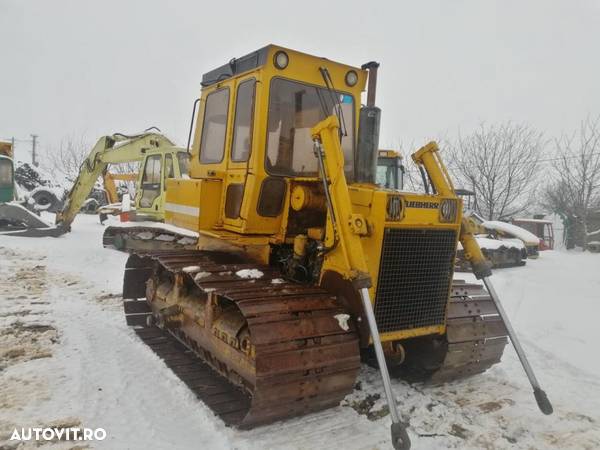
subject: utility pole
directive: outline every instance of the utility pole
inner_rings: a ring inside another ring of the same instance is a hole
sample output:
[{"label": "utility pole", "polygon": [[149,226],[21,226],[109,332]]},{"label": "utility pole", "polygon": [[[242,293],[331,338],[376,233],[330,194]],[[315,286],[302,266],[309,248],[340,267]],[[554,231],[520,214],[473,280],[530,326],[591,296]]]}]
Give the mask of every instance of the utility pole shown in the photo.
[{"label": "utility pole", "polygon": [[38,135],[32,134],[31,133],[32,141],[32,164],[37,167],[38,165],[37,161],[36,160],[36,147]]}]

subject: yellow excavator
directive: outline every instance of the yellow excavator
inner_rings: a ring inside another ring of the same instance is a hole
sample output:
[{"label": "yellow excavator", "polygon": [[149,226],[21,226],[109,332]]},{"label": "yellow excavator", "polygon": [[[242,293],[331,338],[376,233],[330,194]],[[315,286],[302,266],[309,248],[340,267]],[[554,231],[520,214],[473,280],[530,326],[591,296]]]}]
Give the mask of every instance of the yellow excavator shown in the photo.
[{"label": "yellow excavator", "polygon": [[[377,62],[354,67],[271,44],[204,74],[199,111],[191,152],[189,177],[167,179],[165,227],[198,235],[194,250],[159,248],[132,250],[125,269],[123,294],[126,319],[138,335],[226,424],[247,428],[335,406],[353,389],[361,360],[378,362],[392,421],[392,443],[395,448],[410,448],[406,426],[400,420],[390,382],[389,371],[441,382],[479,373],[499,362],[509,336],[531,382],[540,409],[548,415],[553,410],[531,369],[489,279],[492,271],[478,246],[435,143],[429,143],[411,156],[429,181],[429,193],[419,194],[379,187],[376,181],[380,109],[375,106]],[[453,266],[459,240],[476,276],[487,286],[453,281]],[[360,101],[368,81],[365,107]]]},{"label": "yellow excavator", "polygon": [[74,219],[84,203],[97,180],[102,176],[105,182],[105,187],[110,193],[109,199],[115,196],[114,179],[131,179],[131,173],[123,176],[108,173],[109,166],[139,161],[141,169],[137,175],[136,192],[134,204],[136,218],[143,220],[161,221],[164,215],[164,204],[165,183],[168,178],[187,176],[187,149],[177,147],[164,135],[154,132],[145,132],[141,134],[128,136],[120,133],[100,138],[84,162],[62,209],[56,216],[56,226],[65,232],[69,230]]},{"label": "yellow excavator", "polygon": [[[0,205],[0,221],[4,216],[19,217],[27,213],[27,221],[20,220],[21,225],[2,234],[30,237],[60,236],[69,231],[72,223],[86,201],[98,179],[102,177],[108,198],[112,202],[119,201],[114,180],[136,180],[136,195],[132,205],[130,219],[145,224],[164,221],[166,181],[171,178],[179,178],[187,176],[189,154],[185,148],[177,147],[168,138],[157,132],[148,131],[143,133],[130,136],[118,133],[100,138],[82,164],[79,174],[66,198],[62,208],[56,215],[56,225],[48,224],[31,212],[20,212],[25,209],[12,204]],[[104,240],[107,245],[122,242],[134,227],[128,227],[131,223],[106,227]],[[134,162],[140,164],[139,173],[115,174],[109,170],[111,166]]]}]

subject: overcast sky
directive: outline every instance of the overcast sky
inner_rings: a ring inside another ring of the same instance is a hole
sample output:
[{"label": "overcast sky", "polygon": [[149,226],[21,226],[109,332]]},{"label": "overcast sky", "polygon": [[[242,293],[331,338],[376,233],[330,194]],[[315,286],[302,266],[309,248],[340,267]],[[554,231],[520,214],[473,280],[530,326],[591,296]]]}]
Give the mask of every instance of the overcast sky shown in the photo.
[{"label": "overcast sky", "polygon": [[[99,136],[116,132],[135,132],[155,124],[178,143],[185,145],[193,100],[198,96],[202,73],[271,42],[357,66],[372,59],[381,63],[377,104],[383,109],[382,142],[385,146],[397,142],[419,145],[432,138],[466,133],[482,122],[493,123],[506,120],[528,123],[551,136],[573,129],[587,114],[600,114],[600,2],[591,0],[566,1],[485,1],[481,0],[397,1],[298,1],[294,8],[291,1],[232,1],[16,0],[0,0],[0,138],[28,139],[31,133],[38,134],[42,150],[54,147],[66,136],[84,137],[92,144]],[[17,159],[29,159],[30,143],[18,141]]]}]

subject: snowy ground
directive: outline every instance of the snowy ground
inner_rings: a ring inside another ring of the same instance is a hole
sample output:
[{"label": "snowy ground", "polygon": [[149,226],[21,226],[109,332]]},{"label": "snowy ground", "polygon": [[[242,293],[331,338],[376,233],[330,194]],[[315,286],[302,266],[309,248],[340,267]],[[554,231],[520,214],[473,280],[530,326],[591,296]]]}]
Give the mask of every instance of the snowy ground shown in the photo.
[{"label": "snowy ground", "polygon": [[[106,440],[86,444],[93,448],[144,449],[150,448],[205,449],[298,449],[329,448],[360,449],[389,448],[389,416],[379,414],[385,402],[375,400],[370,415],[358,414],[352,406],[370,404],[371,395],[382,391],[377,371],[364,367],[359,378],[360,389],[349,395],[341,406],[327,411],[245,432],[226,428],[126,327],[119,302],[125,254],[101,248],[101,227],[94,216],[78,216],[71,234],[57,239],[12,238],[0,235],[0,449],[16,448],[15,443],[7,440],[14,428],[52,425],[102,427],[108,432]],[[400,381],[392,382],[403,417],[411,422],[409,430],[415,449],[463,448],[480,449],[600,449],[600,327],[596,324],[600,311],[600,255],[544,251],[537,261],[528,261],[527,267],[497,271],[493,278],[541,382],[555,405],[555,415],[543,416],[537,409],[513,349],[506,349],[502,363],[481,376],[440,387],[412,386]],[[71,443],[41,445],[73,448]]]}]

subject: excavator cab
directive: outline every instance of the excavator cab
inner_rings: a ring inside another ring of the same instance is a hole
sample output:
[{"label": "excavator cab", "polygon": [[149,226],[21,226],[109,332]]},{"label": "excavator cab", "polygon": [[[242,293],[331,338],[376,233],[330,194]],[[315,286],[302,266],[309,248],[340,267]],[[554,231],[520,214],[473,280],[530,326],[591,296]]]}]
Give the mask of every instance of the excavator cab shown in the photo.
[{"label": "excavator cab", "polygon": [[136,216],[140,219],[162,220],[164,216],[164,204],[165,194],[167,187],[167,180],[188,176],[188,165],[189,153],[173,147],[172,151],[162,151],[146,154],[142,162],[137,184],[138,188],[136,192],[135,201]]}]

